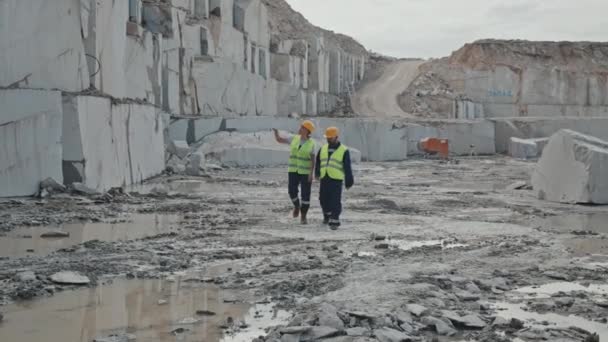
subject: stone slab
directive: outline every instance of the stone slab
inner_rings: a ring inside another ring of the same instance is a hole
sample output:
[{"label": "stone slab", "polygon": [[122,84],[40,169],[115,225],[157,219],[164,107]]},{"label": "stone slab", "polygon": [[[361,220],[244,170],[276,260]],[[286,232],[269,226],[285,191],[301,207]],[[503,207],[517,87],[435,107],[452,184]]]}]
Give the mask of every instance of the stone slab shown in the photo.
[{"label": "stone slab", "polygon": [[510,141],[508,154],[512,157],[518,159],[524,160],[537,158],[541,155],[542,151],[548,142],[549,138],[522,139],[521,138],[512,137]]},{"label": "stone slab", "polygon": [[561,130],[552,136],[543,153],[532,176],[532,186],[539,199],[565,203],[579,203],[608,204],[608,180],[605,175],[608,168],[608,142],[592,136],[586,135],[570,130]]},{"label": "stone slab", "polygon": [[577,117],[549,118],[531,117],[527,118],[492,119],[495,125],[495,131],[496,153],[507,153],[511,137],[523,138],[524,139],[549,137],[561,129],[569,129],[606,140],[608,139],[608,117],[593,117],[589,118]]},{"label": "stone slab", "polygon": [[0,90],[0,197],[23,196],[34,195],[39,189],[39,183],[49,177],[59,182],[63,182],[61,159],[62,153],[61,139],[62,135],[62,105],[61,92],[55,91],[10,89],[12,90]]}]

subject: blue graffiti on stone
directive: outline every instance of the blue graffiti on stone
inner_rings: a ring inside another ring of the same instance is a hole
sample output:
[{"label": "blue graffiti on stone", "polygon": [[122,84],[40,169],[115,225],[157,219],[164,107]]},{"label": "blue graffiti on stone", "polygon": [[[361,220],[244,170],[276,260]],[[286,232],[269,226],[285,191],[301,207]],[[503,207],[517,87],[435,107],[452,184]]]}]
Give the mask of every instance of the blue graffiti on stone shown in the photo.
[{"label": "blue graffiti on stone", "polygon": [[491,97],[512,97],[513,95],[511,90],[506,90],[490,89],[487,94]]}]

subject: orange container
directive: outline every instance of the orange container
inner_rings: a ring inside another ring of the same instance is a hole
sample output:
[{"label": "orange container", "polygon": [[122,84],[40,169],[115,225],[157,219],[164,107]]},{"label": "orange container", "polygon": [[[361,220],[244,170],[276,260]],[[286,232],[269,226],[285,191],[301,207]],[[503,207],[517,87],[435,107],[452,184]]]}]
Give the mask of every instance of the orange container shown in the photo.
[{"label": "orange container", "polygon": [[447,139],[431,138],[423,138],[419,143],[419,148],[424,152],[430,154],[438,154],[444,158],[448,158],[449,154],[449,143]]}]

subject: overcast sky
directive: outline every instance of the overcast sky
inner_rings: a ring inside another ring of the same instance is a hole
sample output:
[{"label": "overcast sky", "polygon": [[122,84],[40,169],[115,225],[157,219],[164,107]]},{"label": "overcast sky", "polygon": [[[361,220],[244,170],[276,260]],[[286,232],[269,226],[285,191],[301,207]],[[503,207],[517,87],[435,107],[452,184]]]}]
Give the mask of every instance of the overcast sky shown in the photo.
[{"label": "overcast sky", "polygon": [[352,36],[373,51],[397,57],[439,57],[446,56],[466,43],[483,38],[544,40],[573,40],[608,41],[608,0],[287,0],[292,6],[310,20],[315,25]]}]

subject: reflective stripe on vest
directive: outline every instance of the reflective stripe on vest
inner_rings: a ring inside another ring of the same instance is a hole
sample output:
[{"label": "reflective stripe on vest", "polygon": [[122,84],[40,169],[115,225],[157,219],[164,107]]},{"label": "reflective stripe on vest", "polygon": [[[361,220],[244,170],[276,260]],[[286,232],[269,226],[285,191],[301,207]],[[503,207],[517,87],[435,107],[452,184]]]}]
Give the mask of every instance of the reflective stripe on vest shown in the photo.
[{"label": "reflective stripe on vest", "polygon": [[335,180],[344,180],[345,178],[344,165],[343,167],[344,156],[345,152],[349,149],[346,146],[342,145],[329,156],[329,145],[327,144],[322,147],[320,154],[321,170],[321,178],[324,178],[326,175]]},{"label": "reflective stripe on vest", "polygon": [[290,153],[288,172],[293,173],[297,173],[303,175],[309,175],[311,172],[312,163],[312,159],[311,155],[314,151],[314,141],[311,139],[309,139],[300,146],[301,138],[299,135],[293,137],[291,144],[291,155]]}]

